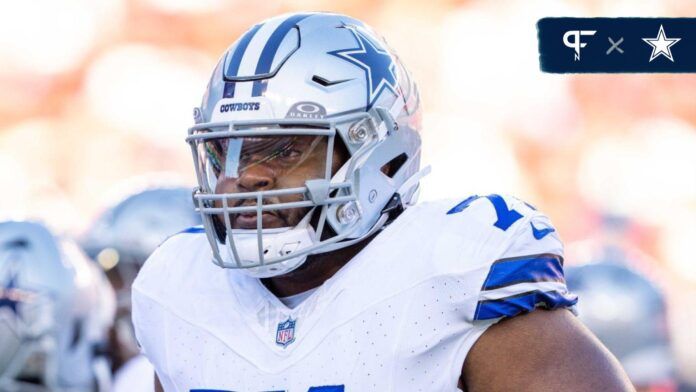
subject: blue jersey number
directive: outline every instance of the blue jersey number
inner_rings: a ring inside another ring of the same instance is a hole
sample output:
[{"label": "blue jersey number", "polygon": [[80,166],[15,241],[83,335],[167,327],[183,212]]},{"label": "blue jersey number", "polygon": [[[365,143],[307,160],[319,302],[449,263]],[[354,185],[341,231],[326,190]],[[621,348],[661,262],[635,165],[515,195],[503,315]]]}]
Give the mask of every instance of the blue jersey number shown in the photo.
[{"label": "blue jersey number", "polygon": [[[494,224],[494,226],[504,231],[508,229],[513,224],[518,220],[522,218],[522,214],[513,209],[509,209],[503,198],[500,195],[492,194],[484,197],[493,204],[497,217],[497,220]],[[461,212],[465,209],[474,201],[480,198],[477,194],[466,199],[448,211],[447,214],[453,214]]]}]

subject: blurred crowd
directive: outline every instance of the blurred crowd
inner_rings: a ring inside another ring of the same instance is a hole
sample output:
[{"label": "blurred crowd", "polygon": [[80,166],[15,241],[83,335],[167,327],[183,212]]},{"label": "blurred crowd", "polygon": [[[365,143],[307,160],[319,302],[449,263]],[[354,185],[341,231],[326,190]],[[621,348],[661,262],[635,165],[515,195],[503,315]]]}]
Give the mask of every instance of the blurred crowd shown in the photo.
[{"label": "blurred crowd", "polygon": [[510,193],[530,202],[550,216],[566,244],[566,264],[573,266],[611,255],[648,277],[666,295],[666,323],[676,367],[684,383],[696,385],[696,333],[691,326],[696,320],[696,260],[691,249],[696,235],[696,78],[689,74],[649,75],[550,75],[539,72],[535,22],[543,16],[695,16],[696,4],[688,1],[480,1],[450,0],[428,1],[307,0],[254,2],[215,0],[38,0],[8,4],[0,15],[0,181],[6,191],[0,193],[0,217],[40,219],[57,233],[79,237],[106,208],[146,184],[174,184],[193,188],[195,181],[190,151],[183,139],[217,58],[251,23],[277,14],[300,10],[330,10],[360,17],[383,33],[419,82],[424,108],[423,161],[433,166],[433,173],[423,183],[422,199],[461,198],[471,194]]}]

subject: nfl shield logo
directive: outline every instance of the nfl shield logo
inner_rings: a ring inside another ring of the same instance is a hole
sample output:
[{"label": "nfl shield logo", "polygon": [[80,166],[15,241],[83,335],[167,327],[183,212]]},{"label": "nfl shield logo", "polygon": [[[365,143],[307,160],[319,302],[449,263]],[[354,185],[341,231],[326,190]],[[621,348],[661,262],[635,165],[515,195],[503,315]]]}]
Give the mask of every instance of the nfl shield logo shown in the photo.
[{"label": "nfl shield logo", "polygon": [[276,343],[284,348],[295,341],[295,337],[294,333],[296,320],[293,320],[290,318],[287,320],[278,324],[276,336]]}]

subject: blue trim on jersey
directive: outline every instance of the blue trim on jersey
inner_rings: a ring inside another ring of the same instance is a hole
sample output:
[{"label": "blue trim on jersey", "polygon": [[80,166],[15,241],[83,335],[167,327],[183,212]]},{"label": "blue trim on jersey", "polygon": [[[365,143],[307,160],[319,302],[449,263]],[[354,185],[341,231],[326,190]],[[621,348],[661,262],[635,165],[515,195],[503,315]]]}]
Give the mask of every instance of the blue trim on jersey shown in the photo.
[{"label": "blue trim on jersey", "polygon": [[552,254],[540,254],[535,255],[503,259],[498,260],[493,263],[485,280],[481,290],[493,290],[499,288],[521,283],[534,282],[565,282],[563,268],[563,262],[560,256]]},{"label": "blue trim on jersey", "polygon": [[[242,36],[238,43],[237,47],[236,47],[224,74],[225,78],[230,79],[237,77],[240,65],[247,48],[250,42],[256,33],[262,26],[264,24],[259,24],[254,26]],[[232,96],[224,96],[228,98]]]},{"label": "blue trim on jersey", "polygon": [[526,313],[532,311],[538,307],[549,309],[554,309],[573,306],[577,303],[577,296],[567,292],[561,293],[554,291],[545,292],[541,291],[531,291],[514,296],[493,300],[478,301],[474,316],[474,320],[485,320],[496,319],[502,317],[512,317],[522,313]]},{"label": "blue trim on jersey", "polygon": [[493,225],[504,231],[506,230],[513,224],[518,220],[522,218],[522,215],[514,209],[509,209],[507,204],[504,199],[504,198],[499,195],[495,194],[490,195],[486,196],[491,202],[495,209],[498,220]]},{"label": "blue trim on jersey", "polygon": [[[517,221],[523,217],[523,215],[514,209],[509,209],[505,200],[502,196],[495,194],[491,194],[485,197],[492,203],[496,213],[496,221],[493,226],[505,231]],[[459,213],[465,209],[474,201],[481,197],[474,194],[455,206],[446,213],[449,215]]]},{"label": "blue trim on jersey", "polygon": [[479,196],[477,195],[472,195],[449,210],[446,214],[449,215],[461,212],[462,211],[468,207],[471,203],[479,198]]},{"label": "blue trim on jersey", "polygon": [[183,230],[176,234],[194,234],[203,233],[205,232],[205,228],[202,226],[194,226]]},{"label": "blue trim on jersey", "polygon": [[171,238],[176,236],[180,234],[195,234],[204,233],[205,231],[204,227],[202,226],[193,226],[176,233],[170,235],[165,238],[162,242],[158,244],[157,248],[158,248],[163,244],[169,240]]},{"label": "blue trim on jersey", "polygon": [[[298,14],[290,17],[281,23],[270,36],[263,49],[259,58],[255,72],[255,75],[267,74],[270,70],[276,54],[283,40],[289,31],[297,25],[302,20],[311,15],[312,14]],[[252,96],[261,96],[265,92],[267,85],[267,81],[255,80],[253,83]]]}]

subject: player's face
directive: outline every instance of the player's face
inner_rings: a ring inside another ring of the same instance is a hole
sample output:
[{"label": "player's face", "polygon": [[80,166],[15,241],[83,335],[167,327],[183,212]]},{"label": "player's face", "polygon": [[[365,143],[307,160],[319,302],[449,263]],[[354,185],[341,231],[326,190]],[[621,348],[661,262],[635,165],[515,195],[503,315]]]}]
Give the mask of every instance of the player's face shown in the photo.
[{"label": "player's face", "polygon": [[[216,170],[217,182],[214,190],[216,194],[266,191],[278,189],[303,187],[308,179],[325,178],[328,138],[321,136],[289,136],[285,137],[258,137],[218,139],[205,143],[209,157],[217,157]],[[294,208],[265,211],[262,216],[262,228],[287,227],[297,225],[310,208]],[[248,212],[230,215],[230,222],[233,229],[253,229],[257,227],[257,212]],[[301,194],[269,196],[263,199],[264,205],[298,201],[304,200]],[[347,159],[347,155],[341,148],[335,147],[331,166],[333,175]],[[254,206],[258,203],[255,198],[235,200],[229,207]],[[217,201],[214,206],[221,207],[223,202]]]}]

